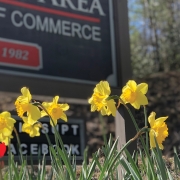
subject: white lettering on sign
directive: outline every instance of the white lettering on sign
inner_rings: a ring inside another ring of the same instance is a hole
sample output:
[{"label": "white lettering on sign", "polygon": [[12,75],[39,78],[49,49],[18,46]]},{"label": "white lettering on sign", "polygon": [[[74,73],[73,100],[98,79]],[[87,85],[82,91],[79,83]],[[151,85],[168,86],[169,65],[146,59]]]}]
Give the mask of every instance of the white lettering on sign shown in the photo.
[{"label": "white lettering on sign", "polygon": [[[54,135],[55,133],[54,127],[52,127],[51,125],[51,130]],[[59,125],[57,123],[56,128],[58,132],[59,130]]]},{"label": "white lettering on sign", "polygon": [[[42,18],[42,17],[38,15],[34,15],[30,13],[26,13],[24,14],[21,12],[17,10],[16,10],[12,12],[11,17],[12,24],[16,27],[20,28],[23,27],[27,28],[29,30],[35,30],[50,33],[58,34],[63,36],[74,37],[82,38],[86,40],[99,41],[101,41],[101,28],[97,26],[91,26],[86,24],[82,25],[78,23],[59,19],[55,21],[53,18],[47,17]],[[23,58],[27,58],[27,55],[24,55]]]},{"label": "white lettering on sign", "polygon": [[23,143],[22,145],[21,143],[22,152],[23,156],[25,154],[27,154],[27,145]]},{"label": "white lettering on sign", "polygon": [[18,126],[19,130],[19,133],[23,132],[22,131],[22,122],[19,122],[19,128]]},{"label": "white lettering on sign", "polygon": [[1,56],[5,58],[14,58],[18,60],[28,60],[29,52],[26,50],[17,49],[4,47],[3,49],[2,47],[2,52]]},{"label": "white lettering on sign", "polygon": [[71,128],[73,128],[73,135],[77,135],[78,125],[71,125]]},{"label": "white lettering on sign", "polygon": [[[69,154],[70,150],[71,147],[71,153],[74,155],[80,155],[80,153],[78,149],[79,147],[79,145],[77,144],[73,145],[75,144],[67,145],[69,144],[64,144],[65,151],[66,150]],[[53,145],[53,147],[56,151],[57,153],[56,146],[57,145]]]},{"label": "white lettering on sign", "polygon": [[42,154],[48,154],[49,150],[48,149],[48,145],[46,144],[42,144]]},{"label": "white lettering on sign", "polygon": [[16,150],[13,144],[10,144],[10,152],[15,155],[16,155]]},{"label": "white lettering on sign", "polygon": [[[52,4],[52,5],[63,8],[71,8],[73,10],[82,12],[89,13],[93,14],[95,10],[102,16],[105,16],[105,14],[103,10],[102,5],[101,6],[100,0],[92,0],[92,2],[89,7],[88,4],[88,0],[76,0],[77,2],[78,3],[74,3],[73,4],[74,0],[51,0]],[[37,2],[42,3],[46,3],[46,0],[37,0]],[[77,7],[74,5],[77,4]]]},{"label": "white lettering on sign", "polygon": [[32,30],[30,29],[34,29],[36,26],[36,20],[33,14],[29,13],[26,13],[23,18],[24,21],[23,21],[26,28]]},{"label": "white lettering on sign", "polygon": [[94,9],[98,10],[100,15],[105,16],[105,15],[102,8],[100,3],[99,0],[93,0],[93,1],[89,10],[89,13],[94,13]]},{"label": "white lettering on sign", "polygon": [[48,133],[49,132],[48,125],[49,124],[43,123],[42,126],[41,132],[44,134]]},{"label": "white lettering on sign", "polygon": [[[29,154],[36,155],[39,153],[44,154],[42,155],[47,154],[49,153],[49,148],[48,144],[43,144],[45,143],[38,145],[40,144],[29,144],[29,145],[25,143],[22,143],[20,146],[23,155]],[[74,155],[80,155],[79,146],[78,144],[74,144],[68,145],[69,144],[64,144],[64,147],[67,152],[69,152],[71,147],[71,153]],[[15,145],[11,143],[10,146],[10,150],[12,154],[17,155],[19,151],[14,147],[16,147]],[[57,152],[56,148],[56,145],[53,145],[53,147]]]},{"label": "white lettering on sign", "polygon": [[36,24],[37,22],[36,30],[39,30],[48,32],[48,19],[49,18],[45,17],[42,23],[40,16],[36,16]]},{"label": "white lettering on sign", "polygon": [[55,24],[53,19],[51,17],[49,20],[49,32],[51,33],[58,34],[56,33],[61,34],[61,21],[59,20],[57,20],[56,24]]},{"label": "white lettering on sign", "polygon": [[31,144],[30,149],[31,153],[34,154],[38,154],[38,144]]},{"label": "white lettering on sign", "polygon": [[[78,136],[79,129],[79,125],[77,124],[57,124],[56,127],[57,131],[62,135],[67,135],[67,133],[70,135],[74,136]],[[40,131],[43,134],[55,134],[55,130],[53,129],[56,128],[50,125],[51,124],[41,122],[42,127]],[[18,124],[17,129],[18,133],[25,133],[23,132],[22,131],[22,122],[18,121]]]},{"label": "white lettering on sign", "polygon": [[80,153],[78,149],[79,147],[79,145],[70,145],[70,146],[66,144],[64,146],[67,152],[71,151],[70,150],[71,147],[71,150],[72,154],[77,155],[81,154]]},{"label": "white lettering on sign", "polygon": [[[82,34],[86,40],[90,40],[92,37],[92,36],[89,32],[91,31],[91,27],[88,25],[84,25],[82,28]],[[88,33],[87,34],[87,32],[88,32]]]},{"label": "white lettering on sign", "polygon": [[61,126],[61,132],[63,136],[69,129],[68,125],[64,124]]},{"label": "white lettering on sign", "polygon": [[62,34],[64,34],[66,36],[71,36],[70,29],[70,22],[68,21],[62,21]]}]

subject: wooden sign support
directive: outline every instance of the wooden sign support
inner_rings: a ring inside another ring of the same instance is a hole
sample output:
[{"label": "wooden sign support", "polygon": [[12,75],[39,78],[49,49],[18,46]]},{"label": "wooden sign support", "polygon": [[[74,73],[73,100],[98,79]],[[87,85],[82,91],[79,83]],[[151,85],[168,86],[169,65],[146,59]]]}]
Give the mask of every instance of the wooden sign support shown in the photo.
[{"label": "wooden sign support", "polygon": [[[116,138],[120,138],[118,140],[118,144],[117,148],[119,152],[120,150],[126,142],[126,138],[125,125],[125,121],[124,119],[118,111],[116,112],[115,123],[115,132]],[[119,164],[118,169],[118,175],[119,179],[123,179],[122,167]]]}]

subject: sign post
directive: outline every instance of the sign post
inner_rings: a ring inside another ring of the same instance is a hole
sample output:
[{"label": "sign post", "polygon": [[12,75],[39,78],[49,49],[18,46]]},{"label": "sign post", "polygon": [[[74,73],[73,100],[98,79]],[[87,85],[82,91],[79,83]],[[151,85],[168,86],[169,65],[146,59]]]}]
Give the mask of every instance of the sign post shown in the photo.
[{"label": "sign post", "polygon": [[[116,112],[115,123],[116,127],[115,132],[116,138],[118,138],[118,143],[117,148],[119,152],[123,146],[126,142],[126,138],[125,125],[125,121],[124,119],[118,111]],[[123,179],[123,170],[121,166],[120,165],[117,167],[118,171],[118,177],[119,179]],[[123,156],[123,153],[122,154]]]}]

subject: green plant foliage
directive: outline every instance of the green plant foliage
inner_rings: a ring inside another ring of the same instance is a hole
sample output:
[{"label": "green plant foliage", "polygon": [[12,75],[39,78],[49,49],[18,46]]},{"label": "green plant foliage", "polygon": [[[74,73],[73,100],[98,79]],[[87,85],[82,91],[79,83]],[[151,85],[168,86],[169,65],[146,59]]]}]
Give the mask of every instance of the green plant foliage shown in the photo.
[{"label": "green plant foliage", "polygon": [[174,70],[180,70],[180,45],[179,47],[180,40],[179,31],[180,27],[180,23],[179,19],[180,15],[179,6],[179,0],[170,1],[156,0],[157,1],[147,0],[129,0],[129,14],[130,30],[131,52],[131,56],[133,73],[135,77],[144,77],[152,73],[162,71],[166,72]]},{"label": "green plant foliage", "polygon": [[[6,145],[8,145],[8,165],[4,167],[0,163],[0,180],[75,180],[158,180],[168,180],[179,179],[180,175],[180,159],[175,148],[173,161],[171,158],[171,164],[174,164],[174,168],[169,166],[170,162],[169,158],[165,158],[162,153],[163,143],[168,134],[168,128],[166,124],[166,120],[169,116],[163,117],[155,118],[156,113],[152,112],[148,117],[145,105],[147,105],[148,101],[146,95],[148,88],[146,83],[137,84],[134,80],[129,80],[124,87],[120,96],[110,96],[110,88],[107,81],[101,81],[95,89],[90,102],[91,104],[92,112],[95,109],[100,112],[100,116],[99,116],[102,128],[104,144],[98,151],[93,154],[91,159],[88,156],[88,147],[84,151],[84,156],[82,164],[79,167],[76,163],[76,157],[72,154],[71,149],[67,152],[65,148],[60,134],[56,127],[57,121],[61,116],[63,111],[70,107],[66,104],[57,104],[58,95],[53,99],[53,103],[49,103],[50,108],[44,107],[48,104],[37,102],[34,104],[26,97],[31,97],[29,90],[25,86],[22,90],[23,96],[18,97],[16,104],[19,108],[20,115],[22,109],[31,111],[31,115],[35,113],[39,116],[39,113],[46,113],[54,130],[54,134],[55,146],[53,146],[47,133],[45,133],[49,147],[50,155],[50,166],[47,173],[46,156],[41,157],[39,152],[37,159],[39,165],[35,165],[31,156],[30,163],[22,152],[20,139],[15,127],[13,127],[15,121],[8,112],[2,112],[0,115],[1,124],[0,139],[1,143],[0,156],[3,157],[6,149]],[[137,132],[135,136],[130,139],[119,148],[119,138],[115,139],[110,135],[109,140],[107,140],[104,129],[104,124],[102,115],[111,115],[115,116],[120,105],[125,107],[132,121]],[[24,121],[24,131],[31,136],[29,137],[40,136],[39,129],[42,128],[40,120],[33,119],[29,112],[28,112],[26,117],[21,117]],[[138,110],[141,105],[144,109],[144,127],[140,129],[137,124],[137,122],[128,106],[129,104]],[[6,132],[11,132],[14,131],[18,142],[19,160],[15,160],[10,147],[9,142],[12,137]],[[143,145],[136,150],[135,149],[134,154],[130,154],[127,147],[138,138]],[[118,101],[117,106],[115,106],[115,100]],[[26,102],[26,106],[24,106],[24,102]],[[66,120],[65,115],[62,116]]]}]

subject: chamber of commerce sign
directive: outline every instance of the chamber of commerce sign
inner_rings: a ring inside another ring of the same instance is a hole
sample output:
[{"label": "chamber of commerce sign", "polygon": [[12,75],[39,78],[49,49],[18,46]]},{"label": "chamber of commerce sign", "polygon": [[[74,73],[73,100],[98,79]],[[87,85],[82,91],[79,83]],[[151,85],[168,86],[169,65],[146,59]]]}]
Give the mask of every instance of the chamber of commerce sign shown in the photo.
[{"label": "chamber of commerce sign", "polygon": [[115,57],[114,46],[114,41],[112,11],[112,0],[27,0],[0,0],[0,72],[6,72],[23,75],[56,79],[70,81],[76,81],[91,83],[97,82],[101,80],[108,80],[112,85],[116,85]]}]

